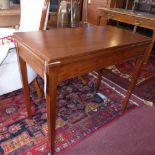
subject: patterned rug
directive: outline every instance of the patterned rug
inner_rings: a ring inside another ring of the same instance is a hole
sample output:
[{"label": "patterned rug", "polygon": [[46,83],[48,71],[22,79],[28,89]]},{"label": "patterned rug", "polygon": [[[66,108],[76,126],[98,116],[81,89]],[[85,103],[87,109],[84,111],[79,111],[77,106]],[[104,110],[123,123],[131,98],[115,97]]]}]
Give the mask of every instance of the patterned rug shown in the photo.
[{"label": "patterned rug", "polygon": [[[94,88],[94,84],[91,79],[88,84],[84,85],[78,78],[75,78],[59,83],[57,91],[58,92],[57,99],[57,112],[56,129],[56,133],[55,150],[56,154],[61,154],[65,149],[73,146],[81,141],[85,138],[89,136],[100,128],[109,123],[113,120],[123,115],[120,111],[123,97],[103,82],[100,88],[100,92],[95,92]],[[49,150],[47,138],[47,119],[45,102],[44,98],[39,99],[36,94],[34,90],[33,86],[31,86],[31,101],[34,115],[32,120],[28,120],[24,102],[23,95],[21,90],[16,91],[9,94],[4,95],[0,97],[0,154],[15,155],[26,155],[30,154],[37,155],[43,155],[47,154]],[[136,107],[133,103],[134,101],[131,100],[127,111]],[[43,81],[39,79],[42,86],[43,85]]]},{"label": "patterned rug", "polygon": [[[152,55],[149,60],[148,63],[143,65],[139,76],[138,79],[136,87],[133,93],[134,94],[139,97],[143,100],[150,102],[155,103],[155,56],[153,55]],[[135,60],[130,60],[119,65],[115,65],[107,67],[107,68],[102,70],[103,79],[108,82],[110,86],[115,87],[115,89],[120,90],[120,87],[126,90],[128,87],[129,81],[131,81],[131,78],[132,74],[135,64]]]}]

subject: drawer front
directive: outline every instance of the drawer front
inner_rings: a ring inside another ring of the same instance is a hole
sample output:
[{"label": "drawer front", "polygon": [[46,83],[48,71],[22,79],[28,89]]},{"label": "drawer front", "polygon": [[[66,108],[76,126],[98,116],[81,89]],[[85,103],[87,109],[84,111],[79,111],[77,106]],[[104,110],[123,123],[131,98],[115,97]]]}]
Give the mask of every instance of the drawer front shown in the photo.
[{"label": "drawer front", "polygon": [[135,17],[135,25],[142,27],[143,27],[154,30],[155,28],[155,19],[154,21],[149,19],[141,18]]},{"label": "drawer front", "polygon": [[116,21],[124,22],[130,24],[136,23],[135,22],[135,18],[134,17],[127,14],[121,14],[117,12],[107,11],[109,10],[105,10],[102,12],[102,16],[105,16],[109,19],[118,20]]},{"label": "drawer front", "polygon": [[155,28],[155,20],[145,18],[132,15],[128,14],[118,13],[120,12],[115,12],[107,10],[103,10],[102,12],[102,16],[104,16],[109,19],[111,19],[122,22],[130,24],[135,25],[142,27],[143,27],[154,30]]},{"label": "drawer front", "polygon": [[116,21],[124,22],[129,24],[133,24],[135,22],[135,18],[133,16],[116,13],[113,13],[112,18],[113,19],[118,20]]}]

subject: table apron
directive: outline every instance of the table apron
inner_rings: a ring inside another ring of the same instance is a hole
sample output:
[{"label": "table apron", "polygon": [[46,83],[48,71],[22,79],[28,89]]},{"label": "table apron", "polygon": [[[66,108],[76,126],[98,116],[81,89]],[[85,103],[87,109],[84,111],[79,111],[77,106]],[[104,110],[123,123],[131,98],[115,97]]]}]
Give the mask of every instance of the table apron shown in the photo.
[{"label": "table apron", "polygon": [[[149,44],[143,44],[145,45],[131,46],[123,48],[107,50],[107,53],[104,49],[104,51],[97,52],[94,54],[84,56],[77,58],[73,59],[75,58],[66,59],[59,64],[57,65],[51,65],[50,61],[47,66],[49,70],[51,70],[56,67],[57,67],[58,71],[58,81],[60,81],[75,77],[89,72],[92,71],[101,69],[107,66],[120,63],[134,57],[144,56],[145,54],[146,48],[147,48]],[[22,44],[18,44],[18,49],[20,57],[35,70],[36,73],[43,78],[44,77],[45,67],[45,60],[42,59],[36,55],[28,48]]]},{"label": "table apron", "polygon": [[24,44],[17,43],[17,49],[18,49],[17,51],[21,58],[34,69],[37,74],[43,78],[44,76],[44,60],[41,59],[41,58],[34,54],[33,53],[30,49],[23,45]]},{"label": "table apron", "polygon": [[[145,57],[144,54],[145,56],[146,47],[148,47],[143,45],[141,46],[133,47],[129,47],[125,49],[113,50],[103,54],[86,56],[87,57],[81,57],[83,58],[65,64],[61,64],[58,70],[58,79],[59,81],[69,79],[67,78],[72,78],[92,71],[101,69],[107,66],[115,64],[118,64],[131,58],[137,58],[141,56]],[[123,51],[126,50],[128,51]]]}]

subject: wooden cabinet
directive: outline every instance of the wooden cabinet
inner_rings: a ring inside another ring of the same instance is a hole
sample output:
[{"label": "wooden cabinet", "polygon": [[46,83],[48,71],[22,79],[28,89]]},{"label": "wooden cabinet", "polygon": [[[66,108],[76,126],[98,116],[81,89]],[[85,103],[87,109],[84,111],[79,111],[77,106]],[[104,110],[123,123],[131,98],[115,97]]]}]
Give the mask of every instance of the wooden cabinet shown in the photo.
[{"label": "wooden cabinet", "polygon": [[[108,0],[90,0],[90,4],[88,6],[88,22],[95,24],[97,24],[97,18],[99,11],[98,13],[98,8],[101,7],[107,7],[108,3]],[[85,17],[85,12],[83,12],[83,17]],[[85,9],[85,5],[84,6],[84,11]],[[85,2],[83,3],[85,4]]]},{"label": "wooden cabinet", "polygon": [[[90,2],[88,6],[88,22],[95,24],[97,24],[97,18],[99,11],[98,9],[99,7],[112,8],[115,6],[116,0],[90,0]],[[121,8],[124,7],[125,3],[126,0],[117,0],[117,7]],[[101,23],[103,26],[106,22],[106,20],[104,19],[103,20],[102,18]],[[85,12],[83,12],[83,17],[85,16]]]},{"label": "wooden cabinet", "polygon": [[116,7],[119,8],[123,8],[125,6],[126,0],[108,0],[108,8],[112,8]]}]

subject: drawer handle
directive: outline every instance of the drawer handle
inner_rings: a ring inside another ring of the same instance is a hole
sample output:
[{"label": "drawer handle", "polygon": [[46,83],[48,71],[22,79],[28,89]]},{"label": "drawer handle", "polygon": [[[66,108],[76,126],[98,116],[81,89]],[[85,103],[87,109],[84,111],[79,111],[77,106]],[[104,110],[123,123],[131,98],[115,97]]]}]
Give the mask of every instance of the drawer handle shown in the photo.
[{"label": "drawer handle", "polygon": [[143,21],[139,21],[141,25],[142,23],[143,25]]},{"label": "drawer handle", "polygon": [[136,26],[141,24],[137,22],[135,24]]},{"label": "drawer handle", "polygon": [[135,20],[135,25],[139,25],[143,23],[143,21]]},{"label": "drawer handle", "polygon": [[113,14],[108,14],[108,18],[113,18]]},{"label": "drawer handle", "polygon": [[138,20],[135,20],[135,25],[139,25],[140,24]]}]

